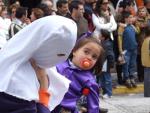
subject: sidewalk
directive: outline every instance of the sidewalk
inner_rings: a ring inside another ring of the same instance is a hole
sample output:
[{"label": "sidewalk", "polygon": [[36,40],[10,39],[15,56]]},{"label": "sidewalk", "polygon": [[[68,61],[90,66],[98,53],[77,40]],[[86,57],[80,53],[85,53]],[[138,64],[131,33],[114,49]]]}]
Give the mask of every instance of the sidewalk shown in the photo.
[{"label": "sidewalk", "polygon": [[150,98],[146,98],[142,95],[144,94],[131,94],[127,95],[116,95],[111,97],[113,98],[105,99],[100,99],[100,106],[103,108],[107,108],[109,110],[108,113],[150,113]]},{"label": "sidewalk", "polygon": [[115,73],[111,73],[112,79],[113,84],[115,84],[115,87],[113,87],[113,95],[114,95],[118,94],[116,95],[121,94],[128,94],[132,93],[136,94],[139,93],[143,93],[144,91],[144,87],[143,83],[141,83],[137,82],[137,87],[135,88],[130,88],[130,89],[123,85],[119,85],[117,82],[117,74]]},{"label": "sidewalk", "polygon": [[108,109],[108,113],[150,113],[150,98],[144,97],[143,93],[144,91],[144,87],[143,83],[137,83],[137,88],[130,88],[132,89],[126,88],[126,87],[122,85],[118,85],[117,80],[117,76],[115,72],[114,73],[110,73],[112,74],[112,80],[114,85],[115,83],[115,87],[113,89],[113,94],[112,98],[105,99],[101,99],[100,97],[100,107],[102,108],[106,108]]},{"label": "sidewalk", "polygon": [[143,93],[144,91],[144,87],[143,83],[138,83],[136,88],[132,88],[130,89],[122,85],[123,86],[119,85],[114,88],[113,89],[113,93],[114,95],[119,94],[126,94],[135,93],[133,94],[139,93]]}]

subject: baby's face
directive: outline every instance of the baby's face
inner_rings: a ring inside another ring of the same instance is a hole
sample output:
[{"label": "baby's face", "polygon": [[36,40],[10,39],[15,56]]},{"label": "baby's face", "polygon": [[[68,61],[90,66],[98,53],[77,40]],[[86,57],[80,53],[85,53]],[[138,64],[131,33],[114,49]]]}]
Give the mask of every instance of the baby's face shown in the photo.
[{"label": "baby's face", "polygon": [[[92,68],[94,67],[92,66],[94,66],[98,59],[100,54],[100,50],[101,50],[99,45],[93,42],[90,42],[86,44],[77,50],[73,52],[73,56],[72,61],[74,64],[75,65],[80,68],[84,70],[88,70]],[[89,62],[89,66],[83,66],[83,63],[85,60]]]}]

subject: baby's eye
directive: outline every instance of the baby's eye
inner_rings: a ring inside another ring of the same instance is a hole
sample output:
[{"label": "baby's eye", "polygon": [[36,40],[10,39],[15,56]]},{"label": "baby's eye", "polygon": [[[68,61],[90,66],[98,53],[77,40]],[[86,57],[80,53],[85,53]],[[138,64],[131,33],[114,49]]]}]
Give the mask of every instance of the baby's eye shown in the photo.
[{"label": "baby's eye", "polygon": [[90,53],[89,52],[88,50],[84,50],[84,52],[86,55]]},{"label": "baby's eye", "polygon": [[95,61],[96,59],[97,61],[98,57],[97,55],[93,55],[92,57]]}]

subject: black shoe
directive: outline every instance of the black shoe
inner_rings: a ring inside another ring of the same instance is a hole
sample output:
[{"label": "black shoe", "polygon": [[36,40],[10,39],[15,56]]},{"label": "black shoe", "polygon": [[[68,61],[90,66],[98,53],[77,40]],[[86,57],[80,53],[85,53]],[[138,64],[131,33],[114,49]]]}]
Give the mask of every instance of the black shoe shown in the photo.
[{"label": "black shoe", "polygon": [[108,113],[108,109],[104,108],[100,108],[100,113]]},{"label": "black shoe", "polygon": [[132,85],[135,89],[137,86],[137,85],[134,79],[132,79],[134,78],[130,79]]},{"label": "black shoe", "polygon": [[125,86],[128,88],[132,88],[132,85],[130,79],[127,79],[125,82]]}]

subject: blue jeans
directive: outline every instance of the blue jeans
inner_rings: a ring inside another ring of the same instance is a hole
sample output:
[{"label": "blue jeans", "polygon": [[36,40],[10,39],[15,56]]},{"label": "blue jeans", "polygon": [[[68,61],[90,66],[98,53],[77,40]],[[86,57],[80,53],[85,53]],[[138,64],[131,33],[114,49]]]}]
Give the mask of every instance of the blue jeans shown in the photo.
[{"label": "blue jeans", "polygon": [[125,59],[126,63],[123,65],[122,69],[124,77],[125,80],[131,78],[135,77],[133,75],[135,74],[136,70],[136,65],[137,53],[137,49],[133,49],[135,50],[127,50],[127,52],[125,54]]},{"label": "blue jeans", "polygon": [[103,94],[108,94],[108,96],[111,96],[112,94],[112,81],[111,74],[108,72],[102,72],[100,76],[100,78],[99,82],[103,90]]}]

